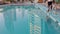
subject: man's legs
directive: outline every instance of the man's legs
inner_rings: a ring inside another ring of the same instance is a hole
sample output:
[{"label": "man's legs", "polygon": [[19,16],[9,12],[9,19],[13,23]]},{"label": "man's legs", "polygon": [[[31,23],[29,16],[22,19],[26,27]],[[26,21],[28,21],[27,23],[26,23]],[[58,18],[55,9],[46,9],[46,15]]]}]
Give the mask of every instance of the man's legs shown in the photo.
[{"label": "man's legs", "polygon": [[48,13],[50,9],[50,5],[48,1]]},{"label": "man's legs", "polygon": [[51,8],[52,11],[52,2],[48,2],[48,12],[49,12]]}]

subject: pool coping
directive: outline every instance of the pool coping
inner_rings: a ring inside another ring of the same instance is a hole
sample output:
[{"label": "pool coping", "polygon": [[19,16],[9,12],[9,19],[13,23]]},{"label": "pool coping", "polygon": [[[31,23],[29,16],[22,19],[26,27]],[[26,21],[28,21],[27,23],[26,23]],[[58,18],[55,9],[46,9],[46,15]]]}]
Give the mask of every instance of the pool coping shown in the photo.
[{"label": "pool coping", "polygon": [[27,6],[34,5],[34,3],[25,3],[27,4],[23,3],[13,4],[15,3],[11,4],[0,5],[0,7],[7,6],[13,5],[18,6]]}]

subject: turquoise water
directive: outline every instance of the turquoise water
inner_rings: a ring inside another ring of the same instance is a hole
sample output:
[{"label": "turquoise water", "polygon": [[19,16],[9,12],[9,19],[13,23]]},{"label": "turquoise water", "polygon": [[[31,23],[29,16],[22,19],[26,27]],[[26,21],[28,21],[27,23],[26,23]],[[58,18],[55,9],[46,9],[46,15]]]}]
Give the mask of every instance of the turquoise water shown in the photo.
[{"label": "turquoise water", "polygon": [[[3,7],[3,10],[0,14],[0,34],[36,34],[34,33],[38,34],[34,31],[36,30],[38,31],[37,32],[41,33],[40,29],[41,31],[40,27],[41,27],[39,22],[41,21],[40,18],[41,17],[38,17],[35,15],[34,14],[33,12],[35,12],[31,10],[36,10],[36,9],[33,5],[31,6],[15,6],[11,5],[13,6],[7,6]],[[38,27],[37,28],[37,29],[34,28]],[[40,30],[37,30],[38,28]],[[36,20],[37,18],[37,22]],[[35,26],[35,24],[36,24],[36,25]],[[39,24],[39,25],[38,26],[38,24]]]},{"label": "turquoise water", "polygon": [[[60,23],[60,17],[59,16],[60,14],[59,14],[59,10],[56,11],[56,10],[53,9],[53,10],[50,10],[50,12],[47,13],[47,7],[43,5],[39,5],[40,6],[40,8],[42,10],[43,13],[42,15],[44,15],[44,17],[43,18],[45,19],[45,22],[44,23],[45,23],[45,31],[44,31],[44,34],[60,34],[60,26],[59,23]],[[56,12],[57,14],[54,14]],[[44,15],[45,12],[45,15]],[[46,16],[46,17],[45,16]],[[45,18],[44,17],[45,17]],[[46,19],[45,19],[46,18]]]},{"label": "turquoise water", "polygon": [[[52,17],[56,18],[58,20],[56,22],[49,15],[47,15],[47,13],[45,13],[45,12],[47,9],[45,6],[42,5],[39,5],[39,7],[32,5],[31,6],[15,6],[15,5],[11,5],[11,6],[5,6],[5,7],[3,7],[3,11],[2,12],[0,12],[0,34],[60,34],[60,29],[59,29],[58,21],[59,22],[58,19],[56,17],[53,16],[52,12],[50,12],[50,15],[52,15]],[[40,7],[40,8],[39,8]]]}]

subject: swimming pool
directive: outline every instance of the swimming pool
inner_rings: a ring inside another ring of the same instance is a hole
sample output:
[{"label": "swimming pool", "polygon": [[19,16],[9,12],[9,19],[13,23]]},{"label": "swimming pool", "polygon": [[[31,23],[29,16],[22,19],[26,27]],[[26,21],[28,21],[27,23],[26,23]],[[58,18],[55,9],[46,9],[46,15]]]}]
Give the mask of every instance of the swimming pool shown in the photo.
[{"label": "swimming pool", "polygon": [[[32,13],[32,9],[35,10],[37,9],[32,5],[33,6],[19,6],[11,5],[9,6],[5,6],[1,8],[0,17],[0,34],[31,34],[29,33],[33,34],[34,29],[34,14]],[[35,19],[36,17],[39,21],[39,17],[37,18],[36,16]],[[35,20],[36,22],[40,23],[37,21],[36,20],[36,19]],[[36,25],[35,26],[36,28]],[[40,29],[40,28],[39,27],[39,29]]]},{"label": "swimming pool", "polygon": [[[22,6],[18,5],[8,5],[10,6],[5,6],[1,8],[0,15],[0,34],[59,34],[59,30],[58,32],[59,28],[58,30],[54,29],[57,28],[55,27],[57,24],[57,22],[55,23],[54,19],[52,19],[50,15],[52,14],[48,14],[45,12],[47,8],[43,8],[45,7],[41,5],[34,6],[36,5],[23,6],[25,5]],[[59,21],[57,19],[58,23]],[[58,28],[58,26],[56,27]],[[38,6],[40,7],[37,7]]]}]

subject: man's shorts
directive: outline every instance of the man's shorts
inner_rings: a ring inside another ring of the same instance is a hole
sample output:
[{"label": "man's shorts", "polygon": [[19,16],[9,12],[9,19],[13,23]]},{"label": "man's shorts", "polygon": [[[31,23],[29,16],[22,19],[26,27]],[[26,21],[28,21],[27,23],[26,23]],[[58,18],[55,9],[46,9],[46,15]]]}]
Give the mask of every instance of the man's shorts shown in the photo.
[{"label": "man's shorts", "polygon": [[48,4],[48,6],[52,5],[52,1],[49,1]]}]

